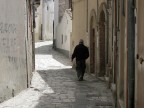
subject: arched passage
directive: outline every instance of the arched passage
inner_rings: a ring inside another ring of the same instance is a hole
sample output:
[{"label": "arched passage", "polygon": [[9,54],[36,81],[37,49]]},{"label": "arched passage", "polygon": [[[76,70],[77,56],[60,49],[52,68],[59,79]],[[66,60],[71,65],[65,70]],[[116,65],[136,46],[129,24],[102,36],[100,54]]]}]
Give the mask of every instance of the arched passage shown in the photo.
[{"label": "arched passage", "polygon": [[90,71],[91,73],[95,73],[96,71],[96,59],[95,61],[96,57],[94,56],[96,56],[95,52],[96,48],[95,49],[96,44],[95,37],[95,26],[96,22],[95,15],[95,11],[92,11],[91,13],[90,26]]},{"label": "arched passage", "polygon": [[106,48],[104,47],[106,46],[105,43],[106,43],[105,40],[105,28],[106,30],[105,23],[105,14],[103,10],[102,10],[100,14],[100,15],[99,19],[100,17],[99,22],[99,45],[100,49],[99,53],[100,61],[100,69],[99,76],[104,76],[105,74],[106,65],[105,58],[106,58],[105,55]]},{"label": "arched passage", "polygon": [[91,28],[90,35],[90,72],[93,73],[95,72],[95,40],[94,42],[95,38],[95,29],[93,28]]}]

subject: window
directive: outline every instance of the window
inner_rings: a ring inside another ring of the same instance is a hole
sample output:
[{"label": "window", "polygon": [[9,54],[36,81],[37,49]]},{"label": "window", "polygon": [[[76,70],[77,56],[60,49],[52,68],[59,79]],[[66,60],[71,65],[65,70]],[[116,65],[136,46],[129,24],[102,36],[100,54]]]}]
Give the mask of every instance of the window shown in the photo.
[{"label": "window", "polygon": [[62,33],[62,38],[60,39],[62,39],[61,43],[63,44],[63,35]]},{"label": "window", "polygon": [[65,43],[67,40],[67,35],[65,35]]}]

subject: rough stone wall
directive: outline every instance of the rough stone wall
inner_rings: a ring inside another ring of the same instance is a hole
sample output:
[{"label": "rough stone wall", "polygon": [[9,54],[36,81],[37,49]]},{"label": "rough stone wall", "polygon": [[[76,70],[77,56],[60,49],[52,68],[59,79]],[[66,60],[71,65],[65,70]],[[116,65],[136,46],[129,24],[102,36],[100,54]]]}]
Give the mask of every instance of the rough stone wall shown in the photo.
[{"label": "rough stone wall", "polygon": [[56,48],[60,50],[59,51],[66,55],[66,56],[70,57],[70,53],[69,55],[70,49],[70,41],[72,29],[72,25],[71,14],[70,10],[66,10],[64,14],[64,16],[63,16],[61,21],[57,27],[57,32],[56,30],[57,35],[56,33],[57,37],[56,44]]},{"label": "rough stone wall", "polygon": [[[27,65],[28,57],[30,58],[33,56],[28,56],[27,53],[27,48],[29,48],[27,42],[28,37],[27,33],[28,34],[27,30],[29,29],[27,23],[27,17],[26,4],[26,0],[1,0],[0,7],[0,11],[1,15],[0,16],[0,51],[1,49],[0,58],[1,59],[0,66],[0,102],[1,102],[9,98],[14,96],[21,91],[26,88],[27,88],[28,80],[27,76],[29,75]],[[30,42],[32,41],[31,39]]]},{"label": "rough stone wall", "polygon": [[69,0],[59,0],[59,21],[61,21],[62,17],[64,14],[65,10],[69,8]]},{"label": "rough stone wall", "polygon": [[[112,56],[111,58],[112,52],[112,28],[110,24],[112,23],[112,15],[107,14],[107,0],[73,0],[72,4],[73,9],[72,11],[73,15],[72,30],[72,38],[71,47],[71,51],[73,51],[74,47],[78,42],[78,41],[80,38],[84,39],[86,45],[90,48],[90,44],[91,42],[90,38],[91,32],[90,28],[91,26],[92,25],[95,30],[95,52],[96,74],[99,73],[100,69],[100,50],[106,50],[101,54],[102,58],[103,58],[102,62],[103,67],[101,68],[105,67],[106,68],[106,63],[112,64]],[[100,20],[100,15],[101,11],[104,11],[104,16],[106,18],[101,21]],[[92,12],[93,10],[95,13],[95,15],[92,15],[96,17],[93,22],[94,24],[91,24]],[[103,26],[104,26],[100,31],[100,23],[103,22]],[[103,47],[106,49],[100,49],[100,44],[103,44]],[[88,68],[90,65],[90,59],[88,59]],[[104,35],[101,39],[100,35]],[[111,16],[110,17],[110,18],[107,17]],[[104,56],[102,56],[103,53]],[[108,43],[109,45],[106,44]],[[104,70],[101,71],[106,71]],[[104,72],[102,73],[105,74]]]},{"label": "rough stone wall", "polygon": [[72,16],[73,14],[72,19],[73,17],[72,22],[72,36],[71,40],[72,38],[71,42],[72,40],[71,44],[72,42],[71,47],[71,51],[72,53],[75,47],[79,42],[79,39],[83,39],[86,45],[87,45],[87,40],[88,40],[86,36],[87,36],[86,31],[86,14],[87,16],[86,11],[86,0],[80,0],[82,1],[74,0],[73,1],[73,7]]},{"label": "rough stone wall", "polygon": [[52,40],[53,38],[53,27],[54,13],[54,4],[53,0],[48,0],[50,1],[46,1],[44,2],[43,0],[42,14],[42,34],[43,40]]},{"label": "rough stone wall", "polygon": [[27,76],[28,76],[27,80],[28,84],[27,83],[28,87],[29,87],[31,83],[32,73],[33,71],[34,73],[35,67],[35,51],[34,53],[35,49],[35,45],[34,47],[35,43],[34,35],[33,20],[33,9],[32,5],[30,5],[31,0],[28,1],[30,2],[27,2],[27,13],[28,11],[27,16],[28,14],[27,19],[28,17],[27,22],[28,22],[27,29],[26,44],[27,54],[26,58],[27,56],[27,74],[28,72]]},{"label": "rough stone wall", "polygon": [[39,4],[37,8],[36,6],[35,15],[35,20],[36,26],[34,30],[35,31],[34,36],[35,34],[35,41],[43,40],[42,39],[42,24],[41,26],[42,22],[42,0],[40,0],[40,6]]}]

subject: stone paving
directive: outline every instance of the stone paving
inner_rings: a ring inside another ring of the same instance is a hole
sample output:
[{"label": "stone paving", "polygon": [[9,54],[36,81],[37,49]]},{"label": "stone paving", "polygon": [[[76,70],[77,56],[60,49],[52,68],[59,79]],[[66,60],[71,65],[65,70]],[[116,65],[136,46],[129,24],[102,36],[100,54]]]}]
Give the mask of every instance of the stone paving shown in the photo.
[{"label": "stone paving", "polygon": [[15,97],[4,102],[0,104],[0,108],[115,108],[113,107],[114,105],[111,90],[107,88],[106,82],[102,80],[98,79],[97,80],[94,76],[87,74],[86,74],[84,78],[86,80],[78,82],[76,76],[76,72],[71,67],[72,64],[68,58],[57,52],[52,49],[52,42],[48,41],[46,42],[39,42],[35,44],[36,48],[35,52],[36,54],[36,72],[33,73],[33,75],[31,87],[26,90],[23,91]]}]

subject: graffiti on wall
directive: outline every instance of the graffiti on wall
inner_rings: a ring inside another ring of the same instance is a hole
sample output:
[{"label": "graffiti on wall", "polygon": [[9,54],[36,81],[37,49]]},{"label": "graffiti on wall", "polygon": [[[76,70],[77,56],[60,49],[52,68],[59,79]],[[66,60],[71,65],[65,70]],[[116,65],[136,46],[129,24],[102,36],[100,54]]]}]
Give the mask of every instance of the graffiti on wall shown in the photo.
[{"label": "graffiti on wall", "polygon": [[19,50],[23,50],[19,48],[22,46],[22,43],[20,47],[19,43],[20,44],[22,40],[24,40],[22,36],[18,36],[22,34],[18,34],[17,32],[17,28],[16,24],[12,23],[6,23],[0,22],[0,47],[1,51],[0,55],[3,56],[14,56],[21,55],[18,53],[23,53]]},{"label": "graffiti on wall", "polygon": [[15,24],[11,24],[0,22],[0,33],[16,33],[16,25]]}]

